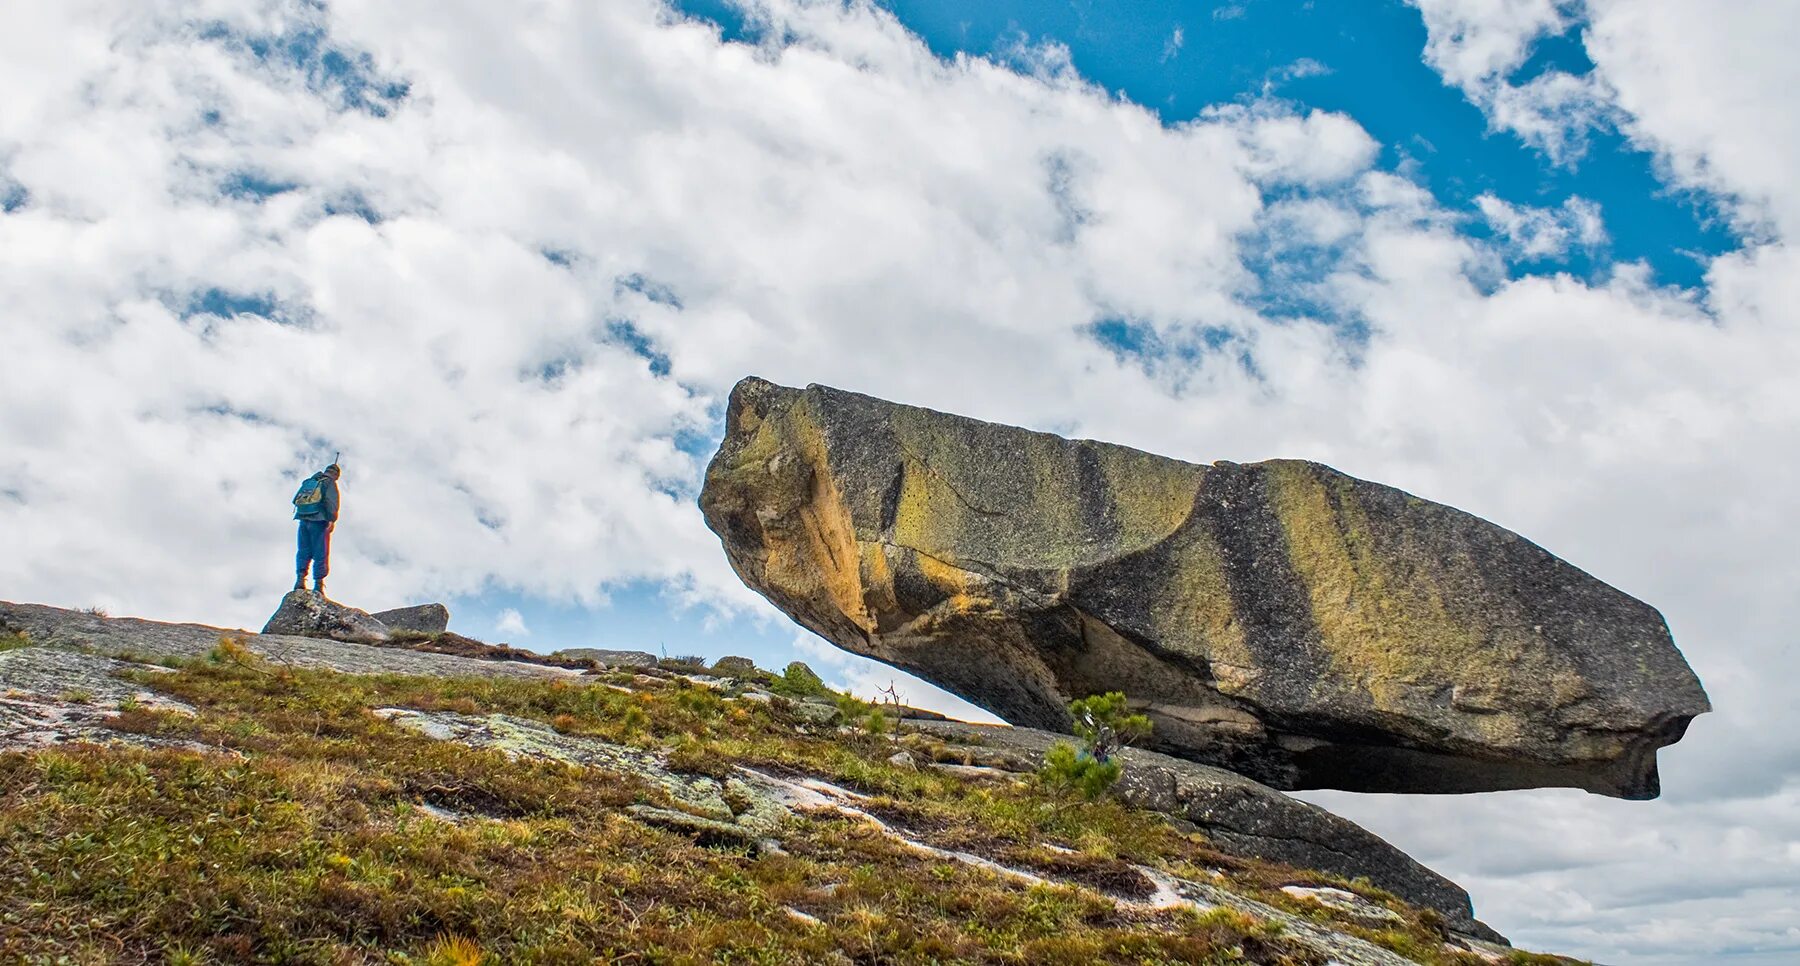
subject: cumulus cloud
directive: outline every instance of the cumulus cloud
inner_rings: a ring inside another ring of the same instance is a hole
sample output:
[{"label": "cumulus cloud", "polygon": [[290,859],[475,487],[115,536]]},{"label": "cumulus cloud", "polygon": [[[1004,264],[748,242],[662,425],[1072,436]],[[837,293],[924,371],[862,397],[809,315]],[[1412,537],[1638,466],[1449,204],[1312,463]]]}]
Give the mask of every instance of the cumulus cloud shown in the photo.
[{"label": "cumulus cloud", "polygon": [[531,633],[521,612],[514,608],[506,608],[501,611],[494,623],[495,632],[505,638],[527,637]]},{"label": "cumulus cloud", "polygon": [[1795,188],[1794,159],[1800,156],[1800,115],[1782,93],[1800,86],[1800,67],[1785,40],[1800,30],[1800,6],[1780,0],[1747,0],[1726,4],[1698,4],[1656,0],[1648,3],[1587,0],[1588,22],[1583,32],[1586,50],[1625,119],[1624,129],[1638,147],[1657,153],[1676,184],[1714,193],[1733,203],[1742,228],[1790,242],[1800,231],[1800,192]]},{"label": "cumulus cloud", "polygon": [[1544,37],[1563,34],[1574,25],[1581,6],[1579,0],[1407,0],[1420,11],[1429,35],[1423,59],[1485,112],[1493,129],[1511,131],[1558,163],[1572,163],[1585,152],[1588,132],[1611,121],[1610,92],[1596,75],[1549,69],[1525,80],[1515,75],[1524,65],[1533,44]]},{"label": "cumulus cloud", "polygon": [[[594,604],[624,581],[650,580],[723,615],[769,613],[732,575],[692,503],[726,390],[742,374],[836,385],[992,419],[1114,440],[1195,460],[1309,457],[1486,515],[1661,608],[1720,708],[1664,757],[1667,798],[1646,805],[1551,792],[1401,801],[1337,795],[1332,803],[1473,887],[1482,914],[1523,941],[1583,955],[1704,959],[1728,949],[1788,950],[1799,865],[1791,822],[1800,717],[1771,669],[1791,664],[1800,505],[1800,261],[1789,243],[1800,201],[1791,179],[1790,66],[1765,22],[1654,5],[1586,4],[1594,76],[1553,117],[1598,110],[1662,158],[1675,184],[1727,196],[1764,229],[1751,246],[1712,260],[1701,290],[1664,290],[1627,264],[1587,279],[1493,276],[1497,257],[1601,242],[1596,212],[1486,204],[1499,241],[1479,241],[1423,187],[1380,166],[1378,146],[1352,118],[1266,99],[1172,124],[1083,80],[1057,45],[1022,43],[998,60],[939,57],[876,5],[755,0],[755,42],[737,44],[651,0],[515,8],[477,3],[85,0],[14,11],[0,41],[0,341],[9,353],[0,389],[0,584],[8,598],[105,605],[116,612],[253,624],[285,586],[286,502],[298,477],[341,448],[347,472],[334,587],[342,597],[379,603],[493,587]],[[1433,37],[1424,57],[1496,112],[1532,40],[1569,30],[1580,11],[1568,3],[1419,4]],[[845,661],[835,679],[864,688],[883,672]]]},{"label": "cumulus cloud", "polygon": [[1476,197],[1476,206],[1490,227],[1516,257],[1535,259],[1566,257],[1572,249],[1593,249],[1605,244],[1607,237],[1599,206],[1586,198],[1572,197],[1556,208],[1513,205],[1488,192]]}]

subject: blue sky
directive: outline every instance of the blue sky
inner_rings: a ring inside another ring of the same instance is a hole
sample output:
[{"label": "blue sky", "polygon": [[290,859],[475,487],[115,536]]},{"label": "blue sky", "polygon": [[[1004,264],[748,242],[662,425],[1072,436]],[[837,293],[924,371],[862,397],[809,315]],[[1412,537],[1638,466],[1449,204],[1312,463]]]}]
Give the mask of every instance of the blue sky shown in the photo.
[{"label": "blue sky", "polygon": [[[0,335],[8,364],[0,390],[0,597],[227,626],[259,626],[292,578],[287,499],[299,477],[341,448],[347,468],[332,595],[372,609],[443,599],[463,633],[540,650],[583,645],[813,663],[831,680],[869,690],[896,676],[813,640],[741,585],[694,505],[731,385],[744,375],[829,384],[1006,423],[1106,439],[1193,461],[1311,458],[1493,519],[1660,609],[1717,706],[1663,755],[1664,798],[1631,804],[1553,790],[1470,796],[1311,795],[1471,889],[1481,915],[1524,944],[1615,963],[1790,963],[1800,956],[1800,709],[1790,695],[1800,574],[1800,147],[1798,5],[1789,0],[1394,0],[1238,3],[687,0],[679,16],[660,0],[505,5],[463,0],[97,0],[10,8],[0,46]],[[949,701],[904,681],[910,699]]]},{"label": "blue sky", "polygon": [[[1408,170],[1446,205],[1474,216],[1473,198],[1490,192],[1514,204],[1552,207],[1574,194],[1599,203],[1611,240],[1602,252],[1575,251],[1563,258],[1515,260],[1511,271],[1601,272],[1610,261],[1648,261],[1663,284],[1698,285],[1707,257],[1736,246],[1728,221],[1706,194],[1673,189],[1656,177],[1654,158],[1615,131],[1593,131],[1585,155],[1555,164],[1511,133],[1491,131],[1484,114],[1415,55],[1426,43],[1426,30],[1417,10],[1398,0],[1338,3],[1309,0],[1249,0],[1233,3],[1116,0],[1109,2],[1002,0],[973,4],[942,0],[887,0],[883,4],[942,56],[1002,57],[1022,43],[1054,42],[1068,47],[1071,62],[1084,77],[1158,113],[1167,124],[1188,120],[1211,107],[1273,94],[1307,108],[1347,113],[1380,142],[1383,165]],[[1530,58],[1508,77],[1520,84],[1552,67],[1581,74],[1592,68],[1574,31],[1540,41]],[[683,0],[679,8],[719,24],[729,39],[754,39],[758,32],[728,0]]]}]

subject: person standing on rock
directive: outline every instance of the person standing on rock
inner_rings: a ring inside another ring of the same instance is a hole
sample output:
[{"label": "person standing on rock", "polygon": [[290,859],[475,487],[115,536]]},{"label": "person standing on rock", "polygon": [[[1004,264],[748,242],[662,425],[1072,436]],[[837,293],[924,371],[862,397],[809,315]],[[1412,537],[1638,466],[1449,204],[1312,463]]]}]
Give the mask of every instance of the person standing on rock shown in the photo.
[{"label": "person standing on rock", "polygon": [[310,563],[314,584],[313,592],[322,596],[325,591],[324,582],[329,570],[330,539],[339,513],[339,492],[337,482],[341,475],[341,467],[335,462],[302,483],[293,500],[298,526],[295,591],[305,590],[305,578]]}]

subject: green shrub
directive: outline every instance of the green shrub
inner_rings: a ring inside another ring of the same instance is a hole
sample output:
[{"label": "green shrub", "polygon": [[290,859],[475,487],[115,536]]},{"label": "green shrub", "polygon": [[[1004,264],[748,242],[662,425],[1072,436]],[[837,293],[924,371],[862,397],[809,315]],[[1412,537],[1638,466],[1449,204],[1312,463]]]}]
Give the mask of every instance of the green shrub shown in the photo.
[{"label": "green shrub", "polygon": [[1061,796],[1077,795],[1089,801],[1099,798],[1120,778],[1122,765],[1116,760],[1101,761],[1069,742],[1058,742],[1049,749],[1040,773],[1046,788]]},{"label": "green shrub", "polygon": [[1109,761],[1117,750],[1149,735],[1153,725],[1145,715],[1129,714],[1126,696],[1121,692],[1114,691],[1074,701],[1069,706],[1075,732],[1085,741],[1092,756],[1102,762]]},{"label": "green shrub", "polygon": [[1119,749],[1148,735],[1153,725],[1147,717],[1128,713],[1128,702],[1123,692],[1109,692],[1073,701],[1069,707],[1075,731],[1086,747],[1079,747],[1067,742],[1059,742],[1048,750],[1040,775],[1046,788],[1063,797],[1077,794],[1089,801],[1095,800],[1117,782],[1122,772],[1122,764],[1112,757]]},{"label": "green shrub", "polygon": [[810,667],[803,662],[795,661],[788,665],[779,679],[781,686],[779,690],[793,696],[806,697],[831,697],[833,693]]}]

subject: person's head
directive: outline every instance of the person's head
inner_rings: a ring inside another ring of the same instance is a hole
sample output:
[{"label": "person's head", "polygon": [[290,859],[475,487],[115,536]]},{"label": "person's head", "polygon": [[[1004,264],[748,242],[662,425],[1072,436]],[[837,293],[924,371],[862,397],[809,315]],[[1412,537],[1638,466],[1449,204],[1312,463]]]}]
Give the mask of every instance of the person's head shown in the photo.
[{"label": "person's head", "polygon": [[335,481],[341,477],[341,468],[338,464],[334,463],[325,468],[324,473],[330,478]]}]

